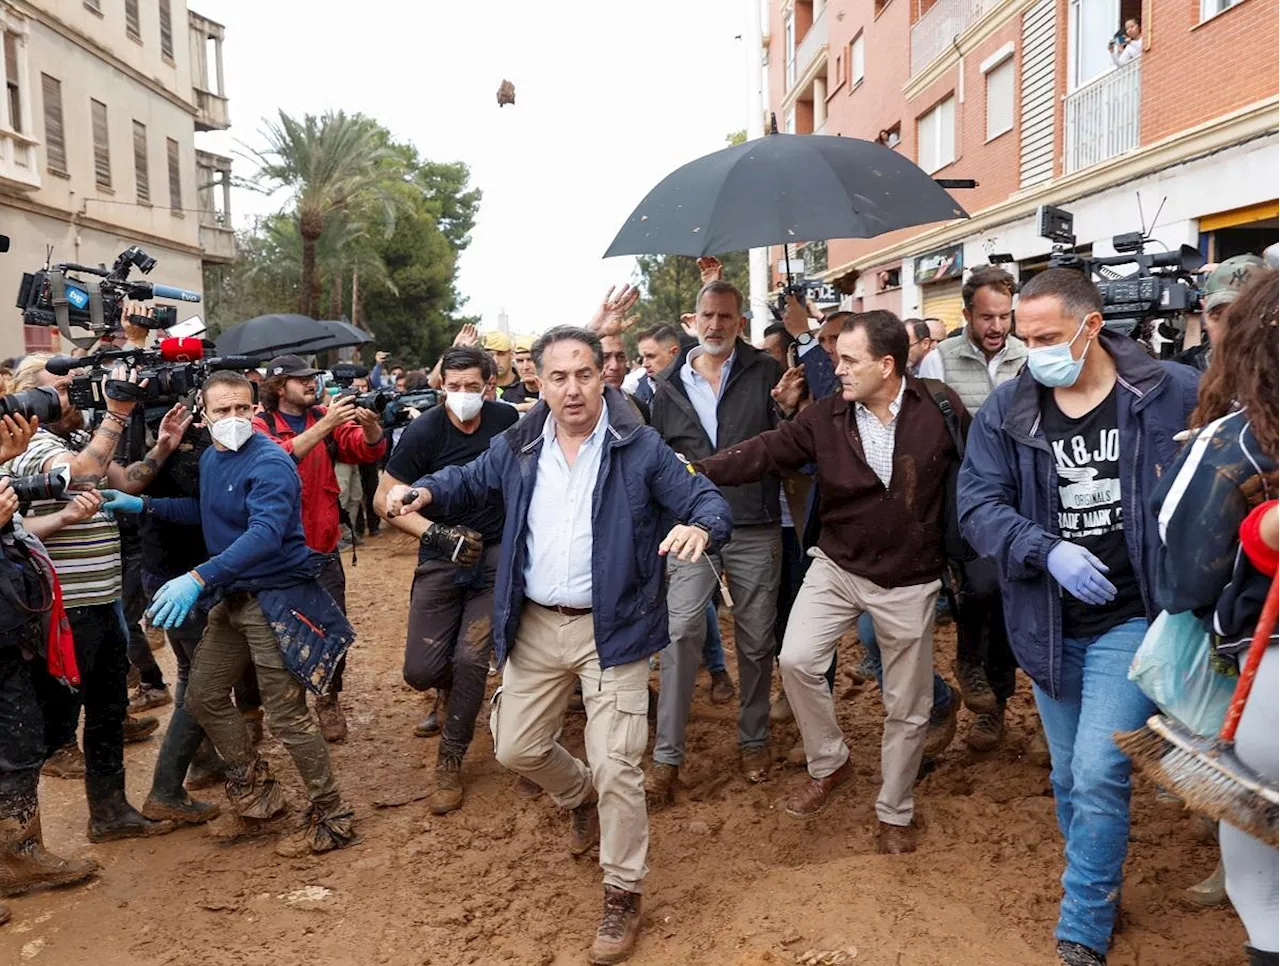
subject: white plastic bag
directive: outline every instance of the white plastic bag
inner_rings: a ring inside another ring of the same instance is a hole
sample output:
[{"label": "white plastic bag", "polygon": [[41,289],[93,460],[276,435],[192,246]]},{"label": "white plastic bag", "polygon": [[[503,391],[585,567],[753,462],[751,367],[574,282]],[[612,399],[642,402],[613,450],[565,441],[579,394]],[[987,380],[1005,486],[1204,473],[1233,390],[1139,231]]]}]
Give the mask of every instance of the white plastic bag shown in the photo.
[{"label": "white plastic bag", "polygon": [[1210,661],[1212,649],[1208,633],[1199,619],[1191,611],[1172,614],[1162,611],[1152,623],[1132,661],[1128,676],[1159,708],[1162,713],[1178,722],[1197,735],[1208,736],[1220,731],[1237,680],[1221,674],[1212,667]]}]

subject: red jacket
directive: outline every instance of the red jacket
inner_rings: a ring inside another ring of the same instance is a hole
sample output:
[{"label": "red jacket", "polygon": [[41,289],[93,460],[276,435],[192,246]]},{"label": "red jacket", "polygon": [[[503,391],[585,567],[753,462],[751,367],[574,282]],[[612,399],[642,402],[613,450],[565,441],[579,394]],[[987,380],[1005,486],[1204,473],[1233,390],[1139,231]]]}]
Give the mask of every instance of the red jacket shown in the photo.
[{"label": "red jacket", "polygon": [[[343,463],[364,464],[376,462],[384,454],[387,444],[386,437],[372,446],[365,442],[363,429],[354,422],[338,426],[327,440],[315,445],[297,465],[302,484],[302,518],[307,546],[323,554],[335,552],[341,536],[338,501],[340,490],[330,453],[330,440],[335,445],[337,458]],[[295,432],[276,411],[263,411],[253,419],[254,429],[274,439],[292,456]],[[305,428],[310,429],[326,411],[324,407],[314,406],[307,412]]]}]

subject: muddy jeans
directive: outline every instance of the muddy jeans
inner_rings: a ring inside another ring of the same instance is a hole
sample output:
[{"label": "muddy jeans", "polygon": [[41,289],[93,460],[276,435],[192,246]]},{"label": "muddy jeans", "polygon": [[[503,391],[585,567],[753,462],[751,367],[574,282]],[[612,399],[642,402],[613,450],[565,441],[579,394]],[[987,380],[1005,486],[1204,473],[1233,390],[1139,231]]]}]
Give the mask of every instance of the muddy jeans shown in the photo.
[{"label": "muddy jeans", "polygon": [[882,696],[886,714],[882,742],[882,785],[875,807],[880,822],[901,826],[909,824],[914,814],[913,788],[923,753],[932,702],[932,638],[940,581],[887,589],[842,569],[818,548],[809,553],[814,558],[793,607],[780,659],[781,677],[803,739],[810,776],[825,779],[848,761],[849,751],[838,722],[825,675],[838,640],[866,612],[871,615],[883,666]]},{"label": "muddy jeans", "polygon": [[494,601],[494,583],[500,550],[496,544],[485,551],[483,569],[472,583],[457,583],[466,574],[447,560],[427,560],[417,566],[412,586],[403,674],[406,683],[418,690],[433,688],[448,690],[449,696],[442,728],[441,747],[459,756],[464,755],[473,737],[476,718],[483,702],[492,645],[492,620]]},{"label": "muddy jeans", "polygon": [[[598,660],[591,614],[571,617],[526,601],[514,643],[504,666],[503,683],[490,718],[497,760],[505,767],[532,780],[548,792],[558,807],[574,808],[589,798],[593,785],[599,798],[600,860],[605,885],[639,894],[646,869],[649,834],[641,762],[647,742],[648,674],[647,658],[602,670]],[[580,680],[587,719],[584,735],[588,764],[574,757],[556,739],[574,684]]]},{"label": "muddy jeans", "polygon": [[340,798],[327,747],[308,710],[304,686],[286,669],[275,636],[254,595],[247,593],[230,593],[210,611],[205,632],[193,659],[185,702],[228,765],[238,769],[250,765],[257,757],[240,714],[231,703],[230,692],[250,664],[254,666],[267,720],[273,735],[285,745],[302,777],[311,803],[326,811],[339,804]]}]

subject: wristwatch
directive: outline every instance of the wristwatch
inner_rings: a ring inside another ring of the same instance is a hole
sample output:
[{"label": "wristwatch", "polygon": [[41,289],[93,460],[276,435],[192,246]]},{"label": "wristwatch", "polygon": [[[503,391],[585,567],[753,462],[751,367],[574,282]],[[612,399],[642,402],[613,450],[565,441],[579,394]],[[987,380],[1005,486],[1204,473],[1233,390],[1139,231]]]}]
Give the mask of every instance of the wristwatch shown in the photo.
[{"label": "wristwatch", "polygon": [[801,346],[806,346],[810,344],[814,341],[814,337],[811,331],[805,331],[795,337],[795,342]]}]

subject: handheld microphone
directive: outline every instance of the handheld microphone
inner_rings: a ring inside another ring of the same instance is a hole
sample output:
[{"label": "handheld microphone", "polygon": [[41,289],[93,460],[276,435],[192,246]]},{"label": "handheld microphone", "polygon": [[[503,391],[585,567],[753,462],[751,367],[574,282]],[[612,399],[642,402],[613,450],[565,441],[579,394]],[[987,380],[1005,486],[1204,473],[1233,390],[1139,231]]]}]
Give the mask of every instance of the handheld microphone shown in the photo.
[{"label": "handheld microphone", "polygon": [[204,358],[204,344],[202,340],[195,338],[170,337],[160,341],[158,349],[161,356],[166,362],[193,362]]},{"label": "handheld microphone", "polygon": [[202,300],[199,293],[171,286],[153,283],[151,289],[154,297],[193,303],[198,303]]}]

